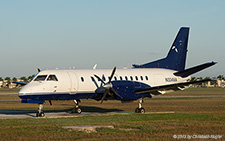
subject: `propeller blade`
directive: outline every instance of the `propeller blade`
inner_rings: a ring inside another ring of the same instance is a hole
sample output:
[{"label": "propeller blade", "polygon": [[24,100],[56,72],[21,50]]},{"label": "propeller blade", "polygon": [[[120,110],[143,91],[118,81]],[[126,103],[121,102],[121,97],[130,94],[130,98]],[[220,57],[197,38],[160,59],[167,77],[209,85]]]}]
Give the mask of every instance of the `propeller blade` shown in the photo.
[{"label": "propeller blade", "polygon": [[110,79],[108,83],[111,83],[111,81],[114,75],[116,70],[116,65],[113,69],[112,73],[111,74]]},{"label": "propeller blade", "polygon": [[113,88],[109,89],[116,95],[122,99],[124,98],[118,94]]},{"label": "propeller blade", "polygon": [[101,105],[103,102],[103,101],[105,98],[108,92],[108,90],[105,90],[105,91],[103,95],[101,101]]},{"label": "propeller blade", "polygon": [[106,83],[98,76],[94,74],[95,77],[104,84]]}]

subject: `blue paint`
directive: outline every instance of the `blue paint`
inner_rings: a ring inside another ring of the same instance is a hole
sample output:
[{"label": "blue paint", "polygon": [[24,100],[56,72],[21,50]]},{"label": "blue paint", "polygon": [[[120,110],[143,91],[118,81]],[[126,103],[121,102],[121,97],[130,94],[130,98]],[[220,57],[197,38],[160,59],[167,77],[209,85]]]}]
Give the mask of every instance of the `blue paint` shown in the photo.
[{"label": "blue paint", "polygon": [[[99,94],[95,93],[79,93],[73,94],[65,93],[49,94],[45,93],[47,94],[35,93],[37,94],[33,94],[19,95],[19,96],[22,100],[22,102],[27,103],[41,103],[42,101],[49,100],[66,100],[83,99],[96,99]],[[113,88],[117,91],[116,92],[120,94],[123,98],[123,99],[115,95],[114,96],[115,99],[125,101],[134,100],[138,100],[136,99],[147,97],[151,98],[151,96],[149,93],[143,94],[135,94],[134,91],[135,90],[137,85],[140,86],[137,88],[150,88],[150,86],[145,84],[145,83],[130,81],[112,81]]]},{"label": "blue paint", "polygon": [[49,94],[41,94],[35,93],[37,94],[23,95],[18,96],[22,99],[39,100],[37,101],[44,100],[67,100],[82,99],[90,99],[88,98],[92,99],[96,97],[98,95],[95,93],[81,93],[73,94],[65,93]]},{"label": "blue paint", "polygon": [[44,104],[46,102],[42,100],[27,100],[23,99],[22,101],[21,99],[21,103],[31,103],[40,104]]},{"label": "blue paint", "polygon": [[136,68],[161,68],[170,69],[178,71],[181,71],[185,69],[186,59],[187,50],[188,42],[189,31],[189,27],[182,27],[178,33],[174,41],[166,58],[165,58],[148,63],[141,65],[133,65],[135,69]]}]

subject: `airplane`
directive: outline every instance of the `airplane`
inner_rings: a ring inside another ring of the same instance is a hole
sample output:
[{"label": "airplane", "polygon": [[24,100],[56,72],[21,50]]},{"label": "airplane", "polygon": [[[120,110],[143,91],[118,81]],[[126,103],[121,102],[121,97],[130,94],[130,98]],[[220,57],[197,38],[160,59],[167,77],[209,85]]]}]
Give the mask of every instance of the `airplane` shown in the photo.
[{"label": "airplane", "polygon": [[22,103],[33,103],[38,104],[38,110],[36,114],[37,117],[44,117],[45,115],[43,111],[43,105],[47,100],[52,106],[52,100],[74,100],[76,106],[72,109],[72,113],[81,113],[81,108],[79,108],[80,99],[93,99],[102,102],[106,100],[114,99],[119,100],[124,103],[139,100],[138,106],[135,110],[135,113],[145,113],[145,109],[142,107],[143,99],[146,98],[152,98],[153,95],[159,95],[179,90],[183,90],[191,84],[202,83],[210,80],[210,79],[198,81],[190,81],[190,75],[200,71],[216,64],[216,62],[210,62],[186,69],[185,70],[189,31],[189,27],[181,27],[166,57],[155,61],[139,65],[134,64],[131,69],[117,69],[114,66],[113,70],[107,69],[78,69],[62,70],[58,69],[52,70],[42,70],[38,69],[38,73],[36,75],[29,83],[19,82],[13,82],[15,83],[23,85],[18,94]]}]

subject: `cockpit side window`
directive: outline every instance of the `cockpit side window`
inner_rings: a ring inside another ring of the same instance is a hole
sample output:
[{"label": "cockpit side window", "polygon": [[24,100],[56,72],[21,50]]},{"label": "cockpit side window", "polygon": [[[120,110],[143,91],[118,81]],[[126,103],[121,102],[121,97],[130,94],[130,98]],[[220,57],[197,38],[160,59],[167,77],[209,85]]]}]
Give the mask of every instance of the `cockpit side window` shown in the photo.
[{"label": "cockpit side window", "polygon": [[40,75],[36,77],[34,81],[45,81],[45,80],[47,76],[48,75]]},{"label": "cockpit side window", "polygon": [[49,75],[47,79],[47,81],[58,81],[57,77],[54,75]]}]

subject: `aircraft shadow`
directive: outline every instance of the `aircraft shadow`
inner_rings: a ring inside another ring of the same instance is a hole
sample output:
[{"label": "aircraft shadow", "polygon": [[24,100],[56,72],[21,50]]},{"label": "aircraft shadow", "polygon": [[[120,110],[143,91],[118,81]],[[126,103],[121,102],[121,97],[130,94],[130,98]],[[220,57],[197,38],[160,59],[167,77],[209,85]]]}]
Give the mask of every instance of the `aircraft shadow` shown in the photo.
[{"label": "aircraft shadow", "polygon": [[[106,108],[102,108],[94,106],[87,106],[79,105],[79,108],[81,108],[82,112],[91,112],[89,113],[94,112],[104,113],[113,112],[121,112],[125,110],[118,109]],[[61,112],[65,111],[63,112],[68,111],[68,112],[72,111],[72,108],[68,108],[70,109],[60,110],[56,110]],[[62,104],[62,106],[68,106],[69,105],[70,107],[70,104]]]},{"label": "aircraft shadow", "polygon": [[[0,119],[3,118],[21,118],[32,117],[36,117],[36,114],[37,110],[0,110]],[[110,109],[96,107],[94,106],[81,106],[79,107],[83,110],[82,111],[81,116],[83,112],[83,114],[96,114],[100,113],[104,114],[105,113],[117,112],[121,112],[124,110],[118,109],[114,109],[108,108]],[[70,109],[58,110],[43,110],[46,115],[49,114],[61,114],[59,113],[64,112],[68,114],[71,114],[72,108],[68,108]]]},{"label": "aircraft shadow", "polygon": [[9,117],[13,118],[13,117],[15,118],[20,117],[24,117],[22,116],[27,117],[37,117],[35,115],[37,111],[25,110],[0,110],[0,118],[11,118]]},{"label": "aircraft shadow", "polygon": [[[109,109],[103,108],[92,106],[79,106],[82,110],[82,112],[91,112],[89,113],[94,112],[102,113],[115,112],[121,112],[124,110],[118,109],[113,109],[115,108],[111,109],[112,108]],[[71,108],[70,110],[72,110]]]}]

